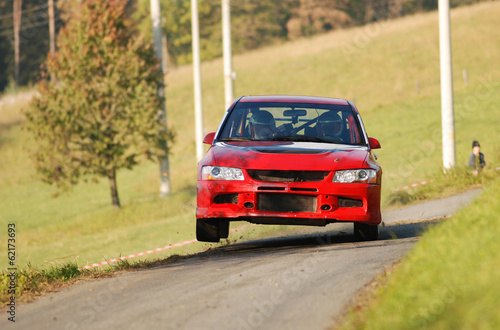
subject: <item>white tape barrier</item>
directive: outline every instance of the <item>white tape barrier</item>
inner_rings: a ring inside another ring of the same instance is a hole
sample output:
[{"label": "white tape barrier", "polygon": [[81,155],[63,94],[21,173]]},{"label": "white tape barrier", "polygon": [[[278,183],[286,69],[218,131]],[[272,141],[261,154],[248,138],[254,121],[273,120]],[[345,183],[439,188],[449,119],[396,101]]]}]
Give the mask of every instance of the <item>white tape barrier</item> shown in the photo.
[{"label": "white tape barrier", "polygon": [[[434,180],[428,180],[426,181],[425,181],[417,183],[410,185],[395,189],[395,191],[399,191],[415,187],[427,184],[433,181]],[[493,171],[500,170],[500,167],[498,167],[494,169],[485,170],[484,172],[489,172]]]},{"label": "white tape barrier", "polygon": [[[194,239],[190,240],[163,247],[155,249],[140,253],[132,254],[128,256],[116,258],[105,261],[104,262],[96,263],[78,268],[81,270],[85,269],[89,269],[100,266],[107,265],[123,260],[125,260],[153,253],[168,250],[177,247],[183,246],[197,242],[198,240]],[[236,232],[244,229],[247,226],[243,226],[230,230],[230,232]]]}]

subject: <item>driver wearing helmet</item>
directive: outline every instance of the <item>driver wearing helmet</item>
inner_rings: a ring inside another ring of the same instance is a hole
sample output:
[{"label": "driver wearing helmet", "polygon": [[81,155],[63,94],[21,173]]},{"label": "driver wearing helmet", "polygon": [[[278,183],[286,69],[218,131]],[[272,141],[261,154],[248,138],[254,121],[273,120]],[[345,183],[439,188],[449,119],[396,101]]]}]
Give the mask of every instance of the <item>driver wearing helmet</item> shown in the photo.
[{"label": "driver wearing helmet", "polygon": [[277,130],[275,124],[275,120],[271,113],[267,111],[262,110],[254,113],[250,119],[249,123],[250,127],[250,132],[251,136],[255,139],[260,140],[277,135]]},{"label": "driver wearing helmet", "polygon": [[330,111],[318,117],[317,124],[318,137],[343,142],[341,137],[343,129],[343,122],[340,116],[336,112]]}]

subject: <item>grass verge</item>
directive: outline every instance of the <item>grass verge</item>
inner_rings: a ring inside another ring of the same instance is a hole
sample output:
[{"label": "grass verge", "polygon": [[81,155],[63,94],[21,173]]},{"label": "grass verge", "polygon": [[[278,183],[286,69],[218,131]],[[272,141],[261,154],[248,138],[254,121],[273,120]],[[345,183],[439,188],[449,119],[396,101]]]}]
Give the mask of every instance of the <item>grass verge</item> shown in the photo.
[{"label": "grass verge", "polygon": [[432,200],[446,196],[456,195],[471,189],[480,188],[485,184],[496,178],[500,172],[496,170],[492,170],[486,171],[476,176],[472,174],[471,169],[464,166],[458,166],[445,172],[441,172],[436,173],[430,177],[427,184],[403,190],[396,190],[389,193],[387,203],[389,209],[413,204],[428,200]]},{"label": "grass verge", "polygon": [[38,270],[29,265],[23,269],[15,270],[11,269],[4,271],[0,274],[0,306],[6,305],[15,294],[16,301],[30,301],[45,291],[49,291],[62,286],[66,283],[70,283],[80,276],[82,272],[78,268],[77,263],[69,263],[56,267],[52,267],[46,270]]},{"label": "grass verge", "polygon": [[11,301],[11,297],[15,296],[16,303],[23,302],[30,302],[47,292],[54,292],[71,285],[78,281],[114,276],[120,272],[153,267],[176,261],[186,257],[187,256],[173,255],[165,259],[150,261],[143,260],[131,262],[128,260],[121,260],[103,267],[81,270],[76,262],[70,262],[45,269],[39,269],[30,265],[18,270],[11,269],[0,273],[0,308],[5,307]]},{"label": "grass verge", "polygon": [[422,238],[402,263],[377,281],[388,285],[376,285],[375,296],[366,308],[353,307],[342,329],[419,329],[423,328],[442,329],[474,329],[479,328],[496,329],[500,327],[500,315],[497,307],[500,300],[500,288],[497,284],[500,277],[500,224],[500,180],[497,175],[486,187],[482,194],[468,207],[460,211],[449,220],[431,228]]}]

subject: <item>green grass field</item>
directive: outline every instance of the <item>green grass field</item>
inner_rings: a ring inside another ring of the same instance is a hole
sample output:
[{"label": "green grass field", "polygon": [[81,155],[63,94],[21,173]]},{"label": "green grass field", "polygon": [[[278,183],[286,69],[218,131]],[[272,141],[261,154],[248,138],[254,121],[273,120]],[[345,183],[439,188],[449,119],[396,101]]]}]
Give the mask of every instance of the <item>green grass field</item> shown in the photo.
[{"label": "green grass field", "polygon": [[500,291],[497,284],[500,274],[500,225],[500,180],[498,176],[469,207],[460,211],[449,220],[429,230],[416,245],[402,264],[398,265],[391,275],[386,276],[385,283],[379,290],[378,294],[363,313],[351,313],[343,329],[498,329],[500,325],[500,316],[498,312],[498,304],[500,300]]},{"label": "green grass field", "polygon": [[[0,229],[0,246],[7,246],[7,224],[16,223],[16,262],[19,267],[33,266],[43,268],[75,261],[81,266],[165,246],[194,238],[196,171],[192,74],[190,66],[169,71],[167,97],[168,126],[177,134],[170,158],[173,195],[166,199],[159,199],[158,166],[152,163],[145,163],[131,171],[118,172],[118,188],[123,208],[118,211],[112,209],[107,181],[81,184],[54,199],[55,189],[41,182],[35,172],[24,147],[26,143],[31,143],[20,126],[24,119],[20,112],[26,103],[26,96],[12,102],[13,95],[2,98],[0,109]],[[430,178],[441,172],[440,103],[438,34],[437,13],[433,12],[341,31],[252,51],[234,58],[234,69],[237,73],[235,95],[282,93],[314,95],[348,98],[356,102],[370,135],[379,139],[383,147],[377,154],[384,169],[383,198],[384,207],[395,188]],[[500,123],[500,70],[498,66],[500,37],[497,31],[500,3],[490,2],[452,10],[453,59],[456,121],[457,164],[466,164],[473,139],[479,139],[490,169],[500,163],[500,142],[496,134]],[[215,131],[224,112],[222,63],[221,59],[202,64],[204,115],[205,132]],[[211,244],[197,243],[146,256],[150,260],[207,249]],[[250,226],[243,233],[230,235],[231,241],[273,234],[278,227]],[[0,253],[0,269],[7,268],[7,252]],[[468,85],[462,79],[462,71],[467,69]]]}]

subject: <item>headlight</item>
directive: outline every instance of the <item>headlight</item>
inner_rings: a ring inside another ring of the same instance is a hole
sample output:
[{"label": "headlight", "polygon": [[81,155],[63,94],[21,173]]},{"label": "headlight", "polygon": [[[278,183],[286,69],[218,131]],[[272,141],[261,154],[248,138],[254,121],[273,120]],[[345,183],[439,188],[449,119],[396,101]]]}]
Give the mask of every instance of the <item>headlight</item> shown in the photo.
[{"label": "headlight", "polygon": [[202,166],[202,180],[231,180],[240,181],[244,180],[244,178],[242,170],[238,168],[225,167],[213,166]]},{"label": "headlight", "polygon": [[344,183],[377,183],[377,175],[375,170],[371,169],[359,169],[355,170],[345,170],[337,171],[334,176],[333,182]]}]

